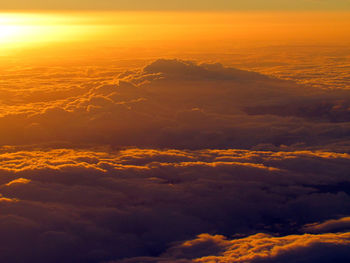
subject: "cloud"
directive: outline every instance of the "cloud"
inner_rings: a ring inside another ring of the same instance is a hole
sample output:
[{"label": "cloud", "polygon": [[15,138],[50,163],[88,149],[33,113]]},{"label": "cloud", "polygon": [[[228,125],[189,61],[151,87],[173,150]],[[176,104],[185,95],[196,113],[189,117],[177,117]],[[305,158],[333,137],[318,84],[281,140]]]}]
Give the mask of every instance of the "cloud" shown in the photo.
[{"label": "cloud", "polygon": [[247,113],[251,115],[263,115],[268,114],[280,116],[292,116],[304,118],[308,118],[312,120],[316,120],[332,122],[350,122],[350,101],[348,98],[345,100],[339,100],[339,96],[337,100],[332,100],[331,94],[329,98],[325,102],[319,101],[306,101],[302,102],[298,105],[284,105],[260,106],[248,108],[246,110]]},{"label": "cloud", "polygon": [[20,178],[16,179],[6,184],[6,186],[10,186],[16,184],[25,184],[30,183],[30,180],[23,178]]},{"label": "cloud", "polygon": [[217,235],[201,234],[196,239],[187,241],[178,245],[169,248],[167,252],[160,257],[146,260],[139,258],[117,261],[121,263],[144,262],[206,262],[234,262],[241,263],[269,262],[273,263],[282,262],[300,262],[304,263],[317,262],[347,262],[350,258],[349,254],[350,248],[350,233],[344,233],[342,234],[304,235],[294,235],[279,237],[275,237],[265,234],[258,234],[244,238],[229,240],[222,236]]},{"label": "cloud", "polygon": [[24,92],[20,91],[16,93],[12,90],[13,101],[20,100],[22,105],[3,105],[3,114],[0,118],[0,123],[3,128],[0,132],[0,143],[17,145],[63,141],[73,144],[98,144],[118,146],[152,147],[185,149],[216,148],[245,148],[260,147],[269,145],[274,147],[300,145],[314,148],[323,145],[346,144],[349,139],[348,102],[350,96],[348,91],[328,91],[317,88],[308,88],[289,81],[284,81],[252,72],[225,67],[220,64],[199,64],[189,61],[160,59],[140,69],[136,69],[113,76],[113,72],[101,72],[109,77],[85,83],[79,87],[60,88],[50,95],[51,99],[44,96],[41,101],[23,96]]},{"label": "cloud", "polygon": [[338,232],[343,231],[350,228],[350,218],[348,217],[342,217],[344,218],[337,219],[333,219],[320,223],[316,223],[308,225],[306,225],[303,229],[308,232],[315,233],[335,232]]},{"label": "cloud", "polygon": [[[339,235],[321,236],[308,235],[299,237],[291,234],[300,232],[304,225],[327,220],[350,212],[349,195],[340,188],[336,191],[337,185],[348,181],[346,174],[350,156],[342,153],[316,151],[258,151],[229,149],[225,150],[205,149],[194,151],[190,150],[129,148],[114,150],[107,148],[75,149],[40,149],[27,147],[2,147],[0,156],[1,194],[0,205],[2,213],[0,220],[0,229],[4,234],[0,239],[0,248],[5,259],[11,262],[33,261],[38,262],[100,262],[124,259],[128,262],[147,262],[188,262],[194,259],[203,260],[207,257],[222,258],[239,258],[234,248],[250,242],[259,244],[255,251],[260,251],[259,246],[270,241],[277,245],[275,250],[271,247],[251,258],[256,260],[266,254],[271,262],[277,262],[288,254],[287,240],[299,253],[289,255],[292,258],[307,251],[318,251],[319,246],[328,248],[320,251],[333,251],[332,242],[340,245],[339,251],[347,251],[346,236]],[[260,235],[229,241],[229,237],[239,234],[247,236],[260,232],[268,232],[283,236],[279,238],[268,235]],[[324,191],[323,185],[336,187],[331,191]],[[305,237],[306,248],[299,246],[303,241]],[[272,252],[278,249],[283,252]]]},{"label": "cloud", "polygon": [[[189,61],[160,59],[140,69],[133,69],[123,72],[114,68],[101,70],[79,71],[76,77],[83,79],[82,84],[73,79],[65,86],[67,76],[50,71],[45,73],[46,81],[56,88],[49,89],[41,99],[39,92],[43,87],[27,89],[11,90],[11,101],[1,103],[0,134],[0,146],[0,233],[0,249],[3,260],[7,262],[114,262],[208,262],[212,261],[263,262],[291,262],[295,259],[310,263],[319,260],[347,260],[348,248],[347,217],[350,213],[349,150],[349,123],[346,116],[349,95],[347,91],[332,92],[313,87],[308,88],[289,81],[280,80],[252,72],[225,67],[219,64],[201,64]],[[314,118],[323,108],[319,109],[319,99],[327,105],[324,118]],[[304,105],[311,110],[301,113],[298,109]],[[334,114],[340,118],[336,122],[326,114]],[[345,232],[328,234],[340,230]]]}]

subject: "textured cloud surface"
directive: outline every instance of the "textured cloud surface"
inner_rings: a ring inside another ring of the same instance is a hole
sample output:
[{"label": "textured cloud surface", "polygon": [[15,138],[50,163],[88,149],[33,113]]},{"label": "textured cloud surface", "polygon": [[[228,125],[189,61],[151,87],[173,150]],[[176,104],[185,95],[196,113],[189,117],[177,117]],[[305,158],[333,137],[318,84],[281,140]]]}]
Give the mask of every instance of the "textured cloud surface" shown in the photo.
[{"label": "textured cloud surface", "polygon": [[[349,252],[350,233],[344,233],[342,234],[304,235],[294,235],[283,237],[274,237],[264,234],[259,234],[239,239],[229,241],[224,237],[218,235],[214,236],[206,234],[199,235],[196,239],[185,242],[177,246],[172,247],[160,258],[138,258],[120,261],[116,262],[176,262],[181,263],[200,262],[204,263],[217,262],[235,262],[239,263],[256,262],[271,262],[275,263],[280,262],[298,262],[302,263],[311,262],[340,262],[345,263],[350,259]],[[218,254],[214,256],[213,255],[207,256],[209,254]]]},{"label": "textured cloud surface", "polygon": [[14,89],[4,80],[0,91],[4,98],[0,104],[0,204],[0,254],[3,262],[58,262],[240,262],[245,263],[276,262],[350,262],[350,189],[349,170],[350,94],[347,89],[329,90],[301,85],[252,72],[225,67],[220,64],[199,64],[189,61],[160,59],[140,69],[125,70],[114,68],[60,74],[58,69],[30,71],[31,77],[40,76],[40,86],[27,83],[11,83],[19,89]]},{"label": "textured cloud surface", "polygon": [[[331,219],[350,212],[349,191],[343,186],[349,183],[347,173],[350,155],[325,152],[279,152],[236,150],[204,150],[194,151],[174,150],[128,149],[116,151],[98,150],[71,150],[67,149],[45,150],[6,148],[1,155],[1,195],[0,204],[2,213],[0,219],[2,256],[9,262],[96,262],[148,255],[149,259],[131,258],[130,262],[156,262],[163,260],[194,260],[198,262],[259,262],[263,260],[270,262],[292,262],[296,258],[302,262],[314,262],[322,258],[348,260],[350,236],[346,234],[302,235],[303,231],[311,231],[317,229],[317,233],[328,232],[327,226],[309,226],[313,222]],[[238,235],[249,235],[261,232],[286,236],[278,237],[262,234],[240,239]],[[222,236],[214,236],[219,233],[228,237],[237,236],[232,242]],[[290,235],[297,232],[300,236]]]},{"label": "textured cloud surface", "polygon": [[141,70],[123,72],[112,81],[94,80],[81,85],[52,90],[48,89],[44,95],[34,88],[16,91],[12,89],[4,89],[3,94],[10,99],[3,102],[0,123],[3,128],[0,132],[1,144],[28,144],[41,142],[64,141],[72,143],[93,143],[120,146],[164,147],[175,148],[250,148],[260,144],[268,144],[274,146],[303,144],[307,146],[315,146],[347,143],[350,128],[349,119],[350,92],[346,90],[329,91],[301,86],[293,82],[279,80],[255,73],[224,67],[219,64],[197,64],[190,62],[174,60],[158,60]]}]

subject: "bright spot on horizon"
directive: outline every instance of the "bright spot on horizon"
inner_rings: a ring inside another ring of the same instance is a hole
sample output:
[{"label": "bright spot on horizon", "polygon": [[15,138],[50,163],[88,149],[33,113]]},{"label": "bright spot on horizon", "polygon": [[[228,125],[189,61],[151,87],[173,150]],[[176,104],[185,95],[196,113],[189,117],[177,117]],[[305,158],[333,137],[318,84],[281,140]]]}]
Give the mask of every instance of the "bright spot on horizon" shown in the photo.
[{"label": "bright spot on horizon", "polygon": [[41,14],[29,13],[0,13],[0,49],[9,49],[36,46],[43,43],[60,42],[65,42],[78,39],[81,39],[83,34],[86,34],[81,26],[70,21],[70,17],[66,17],[63,15]]},{"label": "bright spot on horizon", "polygon": [[0,44],[2,44],[14,41],[14,40],[23,34],[24,28],[20,26],[10,25],[0,25]]}]

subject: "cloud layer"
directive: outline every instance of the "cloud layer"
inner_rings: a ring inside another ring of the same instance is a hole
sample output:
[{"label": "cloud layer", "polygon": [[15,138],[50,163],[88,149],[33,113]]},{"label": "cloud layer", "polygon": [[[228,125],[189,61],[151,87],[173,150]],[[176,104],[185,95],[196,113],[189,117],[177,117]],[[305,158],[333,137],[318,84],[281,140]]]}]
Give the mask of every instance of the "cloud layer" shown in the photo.
[{"label": "cloud layer", "polygon": [[116,261],[121,263],[144,262],[172,262],[181,263],[200,262],[204,263],[217,262],[230,262],[245,263],[250,262],[254,263],[259,262],[269,262],[273,263],[282,262],[299,262],[303,263],[316,262],[339,262],[346,263],[350,258],[349,253],[350,233],[344,233],[341,234],[303,235],[293,235],[282,237],[275,237],[265,234],[258,234],[243,238],[232,240],[227,240],[224,236],[204,234],[198,236],[196,239],[187,241],[171,248],[159,258],[138,258]]},{"label": "cloud layer", "polygon": [[[325,152],[278,152],[235,150],[203,150],[195,151],[139,149],[135,148],[116,151],[98,149],[90,150],[75,150],[67,149],[45,150],[6,148],[0,156],[1,194],[0,204],[2,212],[0,219],[1,238],[0,243],[3,258],[8,262],[21,262],[25,260],[32,262],[100,262],[127,258],[132,262],[156,262],[182,260],[201,262],[210,262],[217,258],[218,262],[258,262],[263,259],[267,262],[278,262],[282,259],[291,260],[303,255],[311,262],[336,252],[337,258],[348,259],[349,251],[349,234],[301,235],[304,231],[321,233],[330,231],[328,227],[310,227],[311,223],[339,217],[350,213],[350,193],[340,185],[349,184],[347,173],[350,155]],[[263,234],[253,235],[260,232],[286,236],[278,237]],[[238,234],[253,236],[240,239]],[[132,258],[148,255],[149,259]],[[323,186],[334,186],[328,192]],[[223,236],[238,238],[231,241]],[[297,232],[300,236],[290,235]]]},{"label": "cloud layer", "polygon": [[[1,94],[8,99],[0,104],[0,187],[0,254],[3,262],[58,262],[240,262],[244,263],[273,262],[348,262],[350,253],[349,218],[350,210],[349,151],[349,118],[350,92],[345,89],[333,91],[299,85],[291,81],[281,80],[252,72],[225,67],[220,64],[199,64],[189,61],[160,59],[142,68],[125,71],[117,68],[102,71],[92,69],[75,73],[38,69],[39,87],[31,87],[27,82],[18,90],[2,84]],[[35,69],[29,72],[35,80]]]},{"label": "cloud layer", "polygon": [[350,92],[346,90],[329,91],[301,86],[293,82],[279,80],[255,73],[231,68],[226,68],[219,64],[196,64],[188,61],[170,60],[158,60],[141,70],[129,71],[122,73],[112,81],[92,81],[79,86],[73,86],[51,91],[48,89],[43,95],[38,91],[16,91],[9,89],[2,91],[9,101],[3,102],[0,123],[3,128],[0,132],[0,144],[27,144],[57,141],[64,141],[75,144],[108,144],[116,147],[121,146],[184,148],[198,149],[203,148],[250,148],[260,145],[269,145],[273,147],[300,145],[311,147],[338,145],[346,145],[349,140],[349,110]]}]

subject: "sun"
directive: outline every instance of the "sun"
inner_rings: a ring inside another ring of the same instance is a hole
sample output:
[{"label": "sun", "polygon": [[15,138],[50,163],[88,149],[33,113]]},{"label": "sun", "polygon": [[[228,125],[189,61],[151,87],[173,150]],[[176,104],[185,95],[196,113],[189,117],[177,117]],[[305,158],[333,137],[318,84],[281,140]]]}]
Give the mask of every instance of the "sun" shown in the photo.
[{"label": "sun", "polygon": [[33,19],[29,19],[25,16],[20,14],[0,14],[0,49],[5,48],[10,48],[16,46],[21,46],[33,41],[33,40],[37,39],[38,27],[33,21]]},{"label": "sun", "polygon": [[17,25],[0,25],[0,44],[7,44],[15,42],[21,41],[21,37],[23,36],[25,32],[25,28],[23,26]]},{"label": "sun", "polygon": [[60,15],[55,14],[15,13],[0,13],[0,50],[5,49],[39,46],[42,44],[62,41],[66,41],[77,38],[81,35],[81,26],[69,22],[69,16],[64,14]]},{"label": "sun", "polygon": [[26,24],[22,23],[22,21],[20,21],[21,16],[16,14],[5,13],[0,13],[0,47],[4,47],[6,44],[10,44],[15,42],[19,42],[26,31],[25,28]]}]

